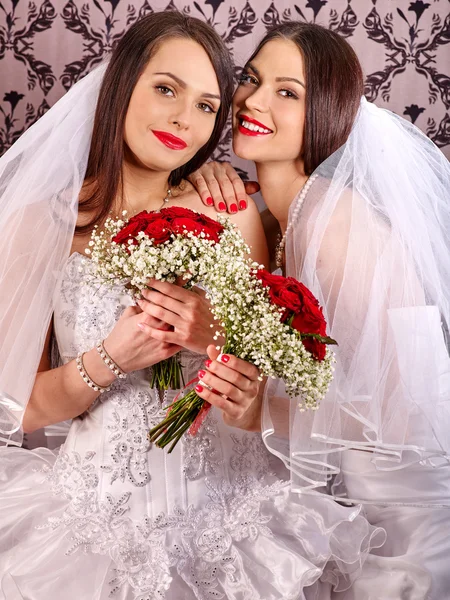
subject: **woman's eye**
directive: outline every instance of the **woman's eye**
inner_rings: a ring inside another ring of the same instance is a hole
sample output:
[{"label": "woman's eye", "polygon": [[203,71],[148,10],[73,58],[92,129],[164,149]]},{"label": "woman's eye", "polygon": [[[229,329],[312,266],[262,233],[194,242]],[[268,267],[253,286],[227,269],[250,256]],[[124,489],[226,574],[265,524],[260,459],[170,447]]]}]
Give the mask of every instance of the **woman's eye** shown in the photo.
[{"label": "woman's eye", "polygon": [[247,73],[243,73],[240,78],[239,83],[240,84],[247,84],[247,83],[251,84],[256,85],[258,82],[255,77],[254,77]]},{"label": "woman's eye", "polygon": [[284,89],[280,90],[279,89],[279,94],[284,97],[298,99],[298,96],[290,90]]},{"label": "woman's eye", "polygon": [[216,112],[213,107],[208,104],[204,103],[199,103],[198,106],[200,109],[201,110],[206,113],[210,113],[215,114]]},{"label": "woman's eye", "polygon": [[167,96],[173,96],[174,94],[173,90],[166,86],[156,86],[156,88],[162,95]]}]

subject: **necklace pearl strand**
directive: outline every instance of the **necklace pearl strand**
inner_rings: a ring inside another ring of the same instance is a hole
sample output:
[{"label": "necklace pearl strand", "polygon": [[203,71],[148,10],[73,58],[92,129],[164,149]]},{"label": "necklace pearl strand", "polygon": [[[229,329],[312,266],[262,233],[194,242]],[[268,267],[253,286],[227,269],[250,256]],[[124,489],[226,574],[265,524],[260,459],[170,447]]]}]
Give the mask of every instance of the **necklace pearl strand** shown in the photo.
[{"label": "necklace pearl strand", "polygon": [[277,268],[282,268],[283,264],[284,251],[286,243],[287,235],[291,230],[299,215],[305,200],[307,194],[310,188],[315,180],[319,176],[316,174],[308,178],[303,187],[296,203],[296,205],[290,221],[283,236],[281,238],[275,249],[275,262]]}]

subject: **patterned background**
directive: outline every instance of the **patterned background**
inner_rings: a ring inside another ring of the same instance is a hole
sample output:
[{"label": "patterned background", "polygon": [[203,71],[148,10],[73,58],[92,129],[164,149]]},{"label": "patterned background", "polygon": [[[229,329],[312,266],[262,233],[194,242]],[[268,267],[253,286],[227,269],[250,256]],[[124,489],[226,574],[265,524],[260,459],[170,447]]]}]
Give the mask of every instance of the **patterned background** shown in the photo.
[{"label": "patterned background", "polygon": [[[0,155],[77,80],[91,70],[108,53],[127,27],[140,17],[153,11],[176,9],[208,21],[220,32],[232,52],[237,65],[242,65],[266,30],[272,24],[294,19],[320,23],[338,32],[349,40],[359,54],[366,76],[366,97],[380,106],[387,107],[417,124],[450,158],[450,0],[409,1],[405,0],[158,0],[39,0],[0,0]],[[215,157],[224,160],[230,157],[230,135],[227,131]]]}]

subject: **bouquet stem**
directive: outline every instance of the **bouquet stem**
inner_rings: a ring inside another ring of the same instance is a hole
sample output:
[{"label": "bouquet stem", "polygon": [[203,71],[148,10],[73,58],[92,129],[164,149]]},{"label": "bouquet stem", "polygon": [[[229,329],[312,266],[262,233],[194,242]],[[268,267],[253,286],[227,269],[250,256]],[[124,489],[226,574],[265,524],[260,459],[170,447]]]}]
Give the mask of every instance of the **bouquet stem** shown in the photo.
[{"label": "bouquet stem", "polygon": [[[162,449],[171,443],[168,453],[172,451],[183,435],[187,432],[192,436],[196,435],[211,408],[211,404],[202,399],[195,391],[195,389],[192,389],[184,395],[180,397],[181,392],[175,398],[173,402],[168,408],[166,418],[148,432],[148,440]],[[232,343],[226,342],[222,349],[222,353],[228,353],[235,354]],[[185,389],[199,381],[197,377],[186,384]]]},{"label": "bouquet stem", "polygon": [[170,389],[180,389],[184,385],[184,381],[181,364],[180,363],[177,355],[175,355],[154,365],[152,372],[152,377],[150,385],[152,389],[156,388],[164,391]]},{"label": "bouquet stem", "polygon": [[166,418],[149,431],[148,437],[151,442],[156,444],[158,447],[163,448],[170,444],[171,445],[167,453],[171,453],[174,448],[183,435],[193,424],[201,411],[205,401],[196,394],[195,390],[190,390],[187,394],[177,399],[169,406]]}]

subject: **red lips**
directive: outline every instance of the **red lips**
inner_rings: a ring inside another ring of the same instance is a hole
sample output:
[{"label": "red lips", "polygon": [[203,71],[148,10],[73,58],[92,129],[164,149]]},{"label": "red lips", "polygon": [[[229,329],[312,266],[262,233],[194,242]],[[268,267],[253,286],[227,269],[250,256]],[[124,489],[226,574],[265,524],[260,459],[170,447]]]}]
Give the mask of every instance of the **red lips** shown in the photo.
[{"label": "red lips", "polygon": [[152,130],[152,133],[167,147],[174,150],[181,150],[187,148],[187,143],[183,140],[167,132],[162,131]]},{"label": "red lips", "polygon": [[[259,136],[268,135],[268,133],[273,133],[271,129],[267,134],[265,133],[257,131],[253,131],[244,127],[239,122],[238,128],[239,132],[244,135],[251,136]],[[252,118],[245,115],[240,115],[237,119],[248,122],[268,130],[269,128],[263,124]]]}]

